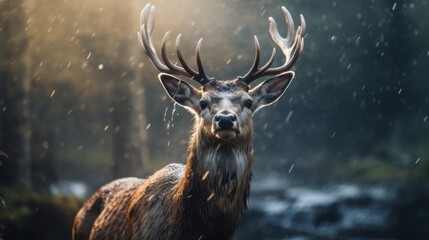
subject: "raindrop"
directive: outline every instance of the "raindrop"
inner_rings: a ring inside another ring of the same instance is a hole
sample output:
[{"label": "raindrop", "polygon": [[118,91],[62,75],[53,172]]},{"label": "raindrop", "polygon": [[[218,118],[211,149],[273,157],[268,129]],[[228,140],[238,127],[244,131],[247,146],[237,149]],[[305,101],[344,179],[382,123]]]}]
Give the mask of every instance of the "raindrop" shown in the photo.
[{"label": "raindrop", "polygon": [[216,195],[213,193],[207,198],[207,201],[210,201],[212,199],[214,199],[212,198]]},{"label": "raindrop", "polygon": [[392,10],[393,12],[396,8],[397,3],[396,1],[393,5]]},{"label": "raindrop", "polygon": [[[173,105],[173,110],[172,108],[171,114],[170,121],[173,122],[174,118],[174,115],[176,111],[176,107],[177,105],[175,102]],[[172,125],[173,128],[174,126],[174,125],[172,122],[173,127]]]},{"label": "raindrop", "polygon": [[155,196],[156,195],[151,195],[148,200],[148,202],[152,200]]},{"label": "raindrop", "polygon": [[202,178],[202,181],[205,181],[209,174],[209,171],[206,171]]},{"label": "raindrop", "polygon": [[288,124],[289,123],[291,118],[293,114],[293,113],[292,109],[291,112],[290,110],[286,118],[286,123]]},{"label": "raindrop", "polygon": [[268,125],[268,123],[265,123],[263,127],[264,130],[267,129]]},{"label": "raindrop", "polygon": [[92,52],[90,52],[87,57],[86,59],[89,60],[90,56],[91,58]]},{"label": "raindrop", "polygon": [[107,124],[104,129],[104,131],[107,131],[109,127]]},{"label": "raindrop", "polygon": [[358,46],[360,43],[361,36],[359,36],[355,41],[355,45]]},{"label": "raindrop", "polygon": [[167,104],[164,114],[163,121],[166,122],[166,117],[169,107]]},{"label": "raindrop", "polygon": [[294,164],[292,164],[288,172],[288,173],[292,173],[291,172],[293,169],[294,168]]},{"label": "raindrop", "polygon": [[150,130],[149,129],[151,126],[150,122],[148,125],[147,123],[146,130]]},{"label": "raindrop", "polygon": [[400,95],[402,91],[402,88],[400,88],[398,92],[398,95]]},{"label": "raindrop", "polygon": [[50,97],[52,98],[54,95],[56,91],[57,90],[53,90],[51,93]]},{"label": "raindrop", "polygon": [[423,120],[423,122],[426,122],[427,118],[428,120],[428,116],[427,114]]},{"label": "raindrop", "polygon": [[418,160],[415,161],[415,164],[418,164],[420,160],[420,157],[416,159]]},{"label": "raindrop", "polygon": [[5,209],[7,207],[5,202],[3,198],[1,196],[0,198],[1,202]]},{"label": "raindrop", "polygon": [[104,66],[102,65],[104,64],[99,64],[98,69],[101,70],[102,70]]}]

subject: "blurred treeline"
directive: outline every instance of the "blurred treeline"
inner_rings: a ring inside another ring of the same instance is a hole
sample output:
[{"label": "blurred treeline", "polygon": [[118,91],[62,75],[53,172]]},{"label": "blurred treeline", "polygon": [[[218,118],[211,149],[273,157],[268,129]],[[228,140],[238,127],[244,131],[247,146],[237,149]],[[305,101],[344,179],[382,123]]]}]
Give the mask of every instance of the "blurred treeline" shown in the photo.
[{"label": "blurred treeline", "polygon": [[[203,37],[202,55],[208,74],[219,79],[232,78],[245,73],[252,63],[254,51],[253,35],[259,35],[263,60],[267,60],[274,46],[268,34],[268,16],[272,16],[284,27],[280,6],[286,5],[299,25],[299,12],[306,17],[308,34],[305,39],[305,50],[295,67],[296,79],[284,97],[272,107],[257,113],[255,117],[256,169],[278,169],[286,174],[313,173],[355,181],[426,181],[429,176],[429,83],[427,79],[429,62],[429,20],[426,16],[429,5],[428,1],[407,0],[393,1],[353,1],[297,0],[285,1],[207,0],[155,1],[150,2],[158,7],[153,41],[159,48],[163,34],[170,29],[169,49],[173,54],[174,36],[183,32],[181,47],[189,62],[194,64],[194,47],[199,38]],[[191,129],[192,116],[170,102],[158,82],[154,68],[144,56],[136,38],[140,11],[147,1],[89,0],[0,0],[0,186],[0,212],[13,198],[7,193],[22,191],[8,190],[12,186],[50,195],[65,182],[84,182],[92,190],[111,179],[124,176],[144,176],[167,162],[184,162],[188,136]],[[284,59],[278,54],[275,64],[280,65]]]}]

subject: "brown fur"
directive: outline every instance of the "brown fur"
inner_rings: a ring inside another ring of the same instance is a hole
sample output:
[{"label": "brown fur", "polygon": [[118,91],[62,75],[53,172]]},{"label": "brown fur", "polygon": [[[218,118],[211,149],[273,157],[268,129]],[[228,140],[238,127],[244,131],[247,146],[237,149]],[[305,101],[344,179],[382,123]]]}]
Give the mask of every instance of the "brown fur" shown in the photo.
[{"label": "brown fur", "polygon": [[[201,132],[197,130],[193,135],[188,152],[188,157],[186,168],[179,164],[170,164],[157,172],[146,180],[131,178],[117,180],[104,186],[88,200],[76,216],[73,229],[73,239],[77,240],[88,239],[203,239],[231,239],[237,226],[240,215],[245,210],[250,186],[252,158],[251,143],[251,137],[247,138],[246,143],[225,144],[214,141],[205,141],[206,137],[201,136]],[[237,179],[232,151],[237,148],[244,154],[247,162],[245,172],[241,179]],[[203,159],[210,151],[214,152],[213,158],[217,163],[217,172],[211,172],[204,178],[206,171]]]},{"label": "brown fur", "polygon": [[[246,208],[252,174],[251,170],[253,163],[252,134],[252,115],[260,109],[276,101],[282,96],[295,74],[287,71],[292,67],[303,48],[305,21],[301,15],[301,25],[295,32],[293,22],[286,8],[282,8],[289,30],[287,39],[279,35],[274,19],[270,19],[270,32],[273,39],[285,55],[286,61],[281,67],[270,68],[273,58],[263,67],[259,68],[259,44],[255,37],[256,54],[253,66],[245,76],[226,81],[217,81],[205,75],[199,56],[199,43],[197,49],[197,60],[199,73],[175,66],[171,62],[165,66],[155,52],[150,39],[153,27],[154,7],[149,4],[142,10],[139,38],[146,53],[157,68],[162,72],[159,76],[161,83],[171,99],[194,114],[196,119],[188,149],[186,165],[170,164],[158,171],[147,179],[127,178],[114,181],[104,186],[86,202],[75,218],[73,229],[73,240],[97,240],[101,239],[122,240],[223,240],[232,239],[241,215]],[[202,84],[202,89],[196,89],[184,81],[166,73],[186,76]],[[260,77],[276,75],[253,88],[249,86],[252,81]],[[180,61],[184,65],[184,60],[180,58],[180,51],[176,51]]]},{"label": "brown fur", "polygon": [[[252,115],[260,108],[270,104],[282,95],[293,76],[290,72],[268,80],[251,90],[239,81],[226,81],[208,84],[201,91],[170,75],[160,75],[161,81],[173,100],[186,107],[195,114],[196,119],[188,150],[186,165],[170,164],[146,179],[128,178],[115,181],[104,186],[88,200],[76,216],[73,229],[73,240],[119,239],[146,240],[168,239],[173,240],[209,240],[232,239],[242,213],[246,208],[252,174],[251,169],[253,162],[252,135]],[[214,120],[216,115],[225,112],[233,114],[236,118],[231,135],[216,133],[218,126]],[[203,100],[209,102],[210,107],[200,108],[197,103]],[[253,98],[252,107],[243,104]]]}]

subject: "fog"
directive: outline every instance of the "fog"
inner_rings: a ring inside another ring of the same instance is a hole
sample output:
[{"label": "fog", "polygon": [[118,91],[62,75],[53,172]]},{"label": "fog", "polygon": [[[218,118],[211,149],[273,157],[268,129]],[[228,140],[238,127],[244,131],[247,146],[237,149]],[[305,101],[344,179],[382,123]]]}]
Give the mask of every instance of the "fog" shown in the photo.
[{"label": "fog", "polygon": [[[261,62],[268,61],[274,44],[268,32],[270,15],[277,20],[281,34],[286,35],[286,28],[280,8],[286,5],[298,26],[300,13],[304,16],[307,24],[304,50],[294,68],[296,76],[286,93],[278,102],[256,113],[254,117],[254,139],[255,157],[253,185],[249,204],[250,208],[238,230],[237,239],[415,239],[428,238],[429,210],[423,203],[429,200],[427,192],[429,175],[429,84],[427,80],[429,61],[429,20],[426,16],[429,2],[424,0],[378,1],[269,0],[257,1],[233,0],[188,0],[168,1],[154,0],[156,14],[153,41],[159,54],[162,39],[166,31],[170,32],[167,46],[171,59],[176,59],[174,47],[176,36],[182,34],[181,49],[188,63],[196,69],[195,48],[198,40],[202,38],[201,57],[208,76],[221,80],[233,79],[246,73],[252,65],[255,52],[253,38],[257,35],[261,46]],[[192,129],[193,116],[169,99],[157,78],[158,72],[145,55],[136,37],[139,26],[140,11],[149,2],[145,1],[90,0],[0,0],[0,239],[27,239],[38,232],[41,239],[70,239],[71,223],[78,208],[96,189],[113,179],[129,176],[146,177],[170,162],[185,163],[189,136]],[[278,48],[274,66],[279,66],[285,61]],[[46,216],[46,224],[33,224],[40,216]],[[54,222],[58,225],[52,233],[44,228]]]}]

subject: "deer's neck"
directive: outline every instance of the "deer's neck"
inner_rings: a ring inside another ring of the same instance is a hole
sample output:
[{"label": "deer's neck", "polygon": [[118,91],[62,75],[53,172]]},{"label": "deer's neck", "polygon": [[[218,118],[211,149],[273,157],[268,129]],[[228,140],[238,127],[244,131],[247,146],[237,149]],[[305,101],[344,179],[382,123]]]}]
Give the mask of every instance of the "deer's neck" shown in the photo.
[{"label": "deer's neck", "polygon": [[246,209],[246,204],[249,193],[251,175],[252,177],[251,168],[253,160],[252,137],[250,136],[239,142],[223,143],[208,140],[197,130],[192,137],[188,151],[188,156],[185,174],[179,185],[178,191],[176,195],[178,200],[184,205],[184,216],[192,218],[187,221],[190,225],[183,228],[199,229],[203,234],[209,234],[206,232],[222,232],[226,234],[233,233],[238,224],[238,221],[242,211]]}]

